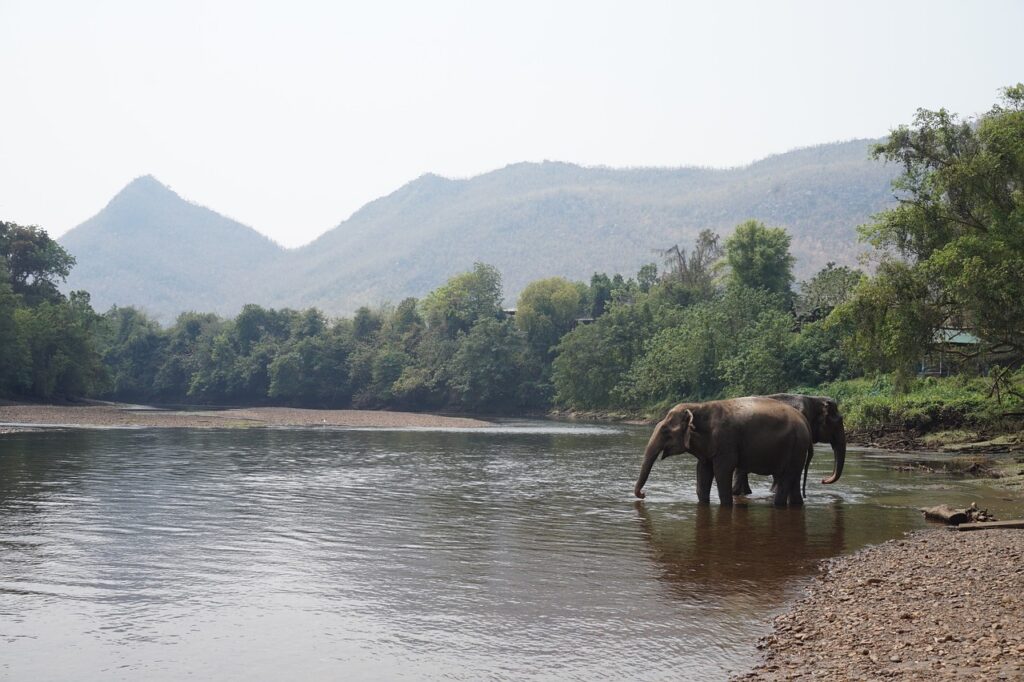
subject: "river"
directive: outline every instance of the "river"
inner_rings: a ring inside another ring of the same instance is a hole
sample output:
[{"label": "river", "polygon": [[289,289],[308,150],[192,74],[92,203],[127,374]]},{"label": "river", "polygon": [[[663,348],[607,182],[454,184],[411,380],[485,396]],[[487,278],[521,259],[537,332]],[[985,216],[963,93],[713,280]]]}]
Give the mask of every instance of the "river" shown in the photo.
[{"label": "river", "polygon": [[766,478],[750,477],[755,493],[749,505],[728,509],[696,505],[693,458],[682,456],[656,463],[642,504],[631,496],[648,428],[512,422],[473,430],[225,429],[51,430],[0,437],[0,678],[21,680],[200,679],[713,680],[747,669],[757,658],[756,639],[768,631],[768,619],[804,588],[820,561],[925,525],[917,506],[975,501],[1005,518],[1022,512],[1021,501],[982,482],[893,469],[894,456],[851,449],[842,480],[831,487],[818,482],[833,464],[827,446],[816,455],[804,509],[773,509]]}]

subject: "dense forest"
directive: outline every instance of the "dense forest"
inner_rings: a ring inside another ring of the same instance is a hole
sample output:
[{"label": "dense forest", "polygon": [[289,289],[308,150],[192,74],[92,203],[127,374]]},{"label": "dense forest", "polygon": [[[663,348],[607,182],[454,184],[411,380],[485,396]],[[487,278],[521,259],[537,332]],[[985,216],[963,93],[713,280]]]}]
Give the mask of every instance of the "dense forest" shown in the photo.
[{"label": "dense forest", "polygon": [[[555,277],[533,281],[523,288],[514,310],[503,310],[502,278],[496,268],[480,262],[422,298],[374,308],[362,307],[351,317],[330,320],[318,310],[271,309],[249,304],[231,320],[211,313],[185,313],[166,329],[135,307],[116,307],[97,315],[84,291],[63,295],[58,288],[75,260],[40,228],[0,224],[0,393],[46,400],[84,396],[153,403],[262,404],[508,413],[540,412],[553,408],[642,412],[676,402],[790,390],[828,391],[850,399],[850,412],[864,416],[892,406],[872,405],[872,396],[954,389],[939,411],[966,400],[962,413],[1021,402],[1019,364],[1024,355],[1024,84],[1005,89],[1002,101],[976,120],[966,121],[945,111],[919,111],[912,125],[900,127],[871,151],[876,158],[899,165],[901,173],[894,183],[898,204],[861,229],[861,238],[872,247],[871,273],[832,263],[796,284],[790,234],[753,219],[739,224],[727,239],[707,229],[691,243],[664,249],[661,260],[626,274],[594,274],[587,283]],[[961,374],[940,390],[936,380],[916,377],[938,352]],[[952,334],[969,335],[970,344],[950,345]],[[950,419],[948,414],[917,414],[920,419]]]}]

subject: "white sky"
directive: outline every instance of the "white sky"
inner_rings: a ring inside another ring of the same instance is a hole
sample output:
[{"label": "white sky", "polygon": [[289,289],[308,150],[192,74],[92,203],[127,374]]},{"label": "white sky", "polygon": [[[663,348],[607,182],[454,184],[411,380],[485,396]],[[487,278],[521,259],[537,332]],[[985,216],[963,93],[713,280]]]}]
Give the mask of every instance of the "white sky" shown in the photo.
[{"label": "white sky", "polygon": [[562,160],[587,165],[630,166],[739,165],[796,147],[881,134],[911,120],[916,107],[945,108],[967,115],[985,112],[997,99],[999,88],[1024,80],[1024,1],[746,2],[530,2],[229,2],[65,2],[0,0],[0,219],[44,226],[56,237],[99,211],[114,194],[137,175],[152,174],[185,197],[248,224],[286,246],[297,246],[332,228],[362,205],[427,172],[463,178],[519,161]]}]

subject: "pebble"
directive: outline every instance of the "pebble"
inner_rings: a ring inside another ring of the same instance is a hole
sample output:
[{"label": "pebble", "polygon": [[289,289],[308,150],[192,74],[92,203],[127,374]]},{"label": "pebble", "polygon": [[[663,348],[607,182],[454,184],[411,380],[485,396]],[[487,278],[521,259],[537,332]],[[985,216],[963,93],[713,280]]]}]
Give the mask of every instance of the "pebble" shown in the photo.
[{"label": "pebble", "polygon": [[[957,679],[995,679],[1024,680],[1024,573],[1020,562],[1024,552],[1024,529],[996,529],[966,533],[940,529],[930,529],[825,562],[805,597],[774,621],[774,631],[759,642],[763,663],[733,680],[780,680],[807,679],[836,681],[889,679],[935,681]],[[814,630],[815,659],[808,663],[804,632]]]}]

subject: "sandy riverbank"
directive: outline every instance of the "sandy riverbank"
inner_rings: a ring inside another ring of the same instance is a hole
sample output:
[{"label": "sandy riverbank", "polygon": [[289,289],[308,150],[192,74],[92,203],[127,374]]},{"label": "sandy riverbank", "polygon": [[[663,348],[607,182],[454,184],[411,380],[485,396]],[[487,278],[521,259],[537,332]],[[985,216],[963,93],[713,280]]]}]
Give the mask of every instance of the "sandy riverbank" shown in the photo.
[{"label": "sandy riverbank", "polygon": [[185,428],[249,427],[272,426],[327,426],[388,428],[417,427],[436,428],[440,427],[471,428],[490,426],[489,422],[476,419],[416,413],[354,410],[320,410],[267,407],[192,412],[137,409],[124,405],[44,405],[14,404],[0,406],[0,424],[14,424],[18,426],[0,426],[0,432],[32,430],[33,425],[170,427]]},{"label": "sandy riverbank", "polygon": [[1024,680],[1024,555],[1024,530],[1008,529],[962,532],[941,528],[925,530],[824,563],[807,596],[774,621],[774,632],[761,640],[764,661],[753,671],[736,680],[934,680],[939,679]]}]

